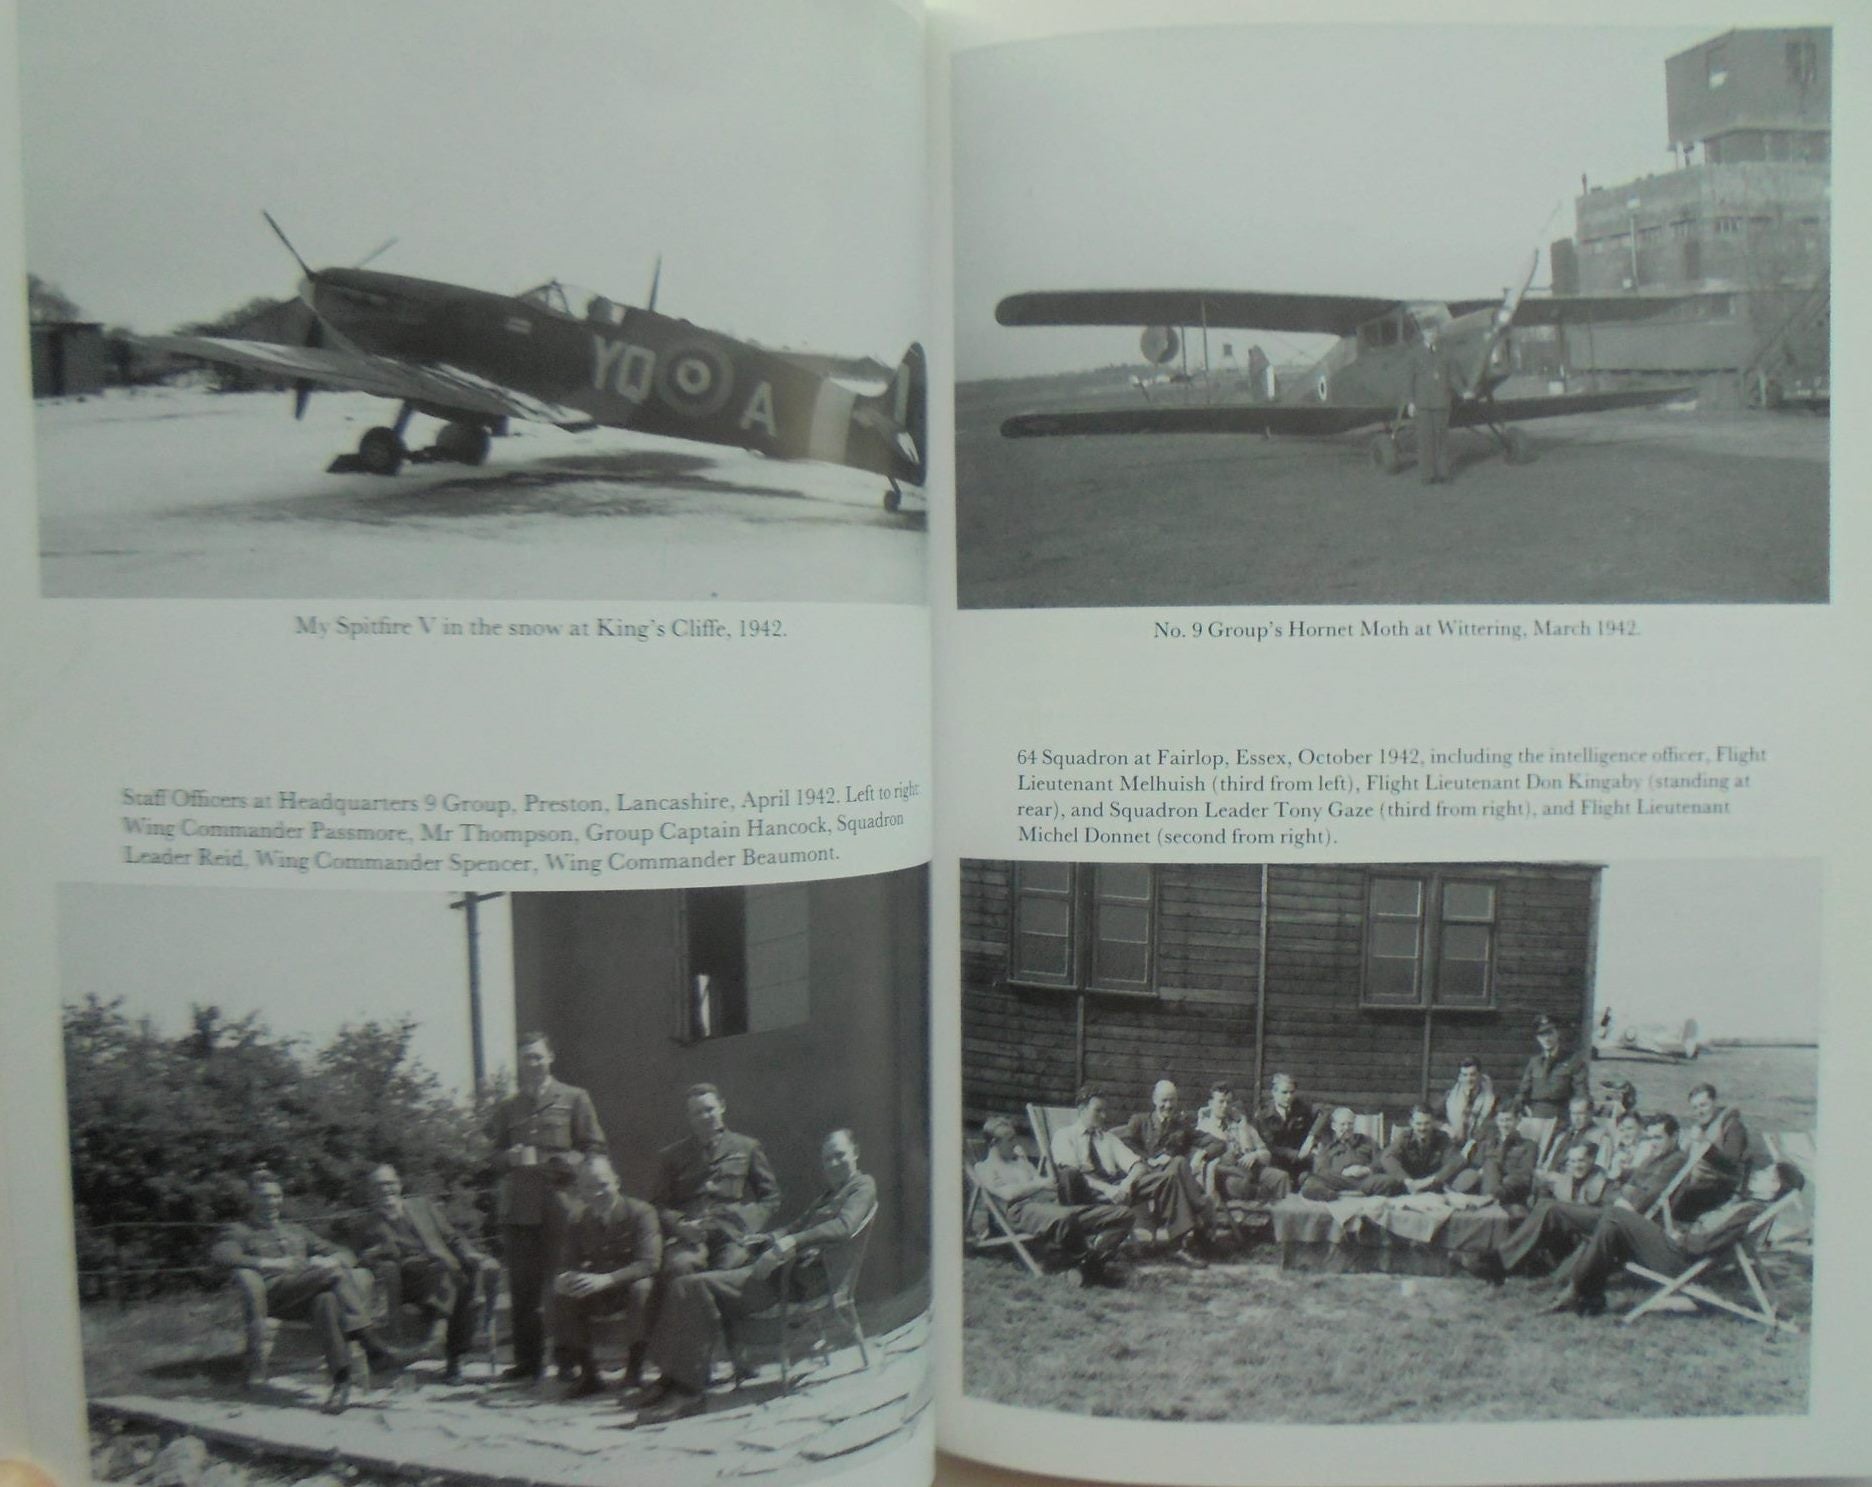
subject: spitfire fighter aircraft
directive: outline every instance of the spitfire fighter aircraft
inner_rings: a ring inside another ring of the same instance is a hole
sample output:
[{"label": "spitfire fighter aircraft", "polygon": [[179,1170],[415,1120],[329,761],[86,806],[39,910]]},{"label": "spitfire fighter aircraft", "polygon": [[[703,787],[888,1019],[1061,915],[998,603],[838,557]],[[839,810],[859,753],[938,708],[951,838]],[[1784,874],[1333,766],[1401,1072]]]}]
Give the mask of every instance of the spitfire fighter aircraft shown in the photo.
[{"label": "spitfire fighter aircraft", "polygon": [[[778,458],[823,460],[881,474],[889,481],[883,506],[894,512],[903,499],[899,481],[921,486],[926,474],[926,366],[921,346],[911,345],[882,393],[862,394],[827,373],[827,360],[773,352],[656,312],[654,279],[647,308],[635,308],[592,295],[580,307],[556,280],[515,297],[361,268],[311,269],[287,243],[304,274],[299,296],[312,315],[302,346],[194,336],[150,337],[152,348],[292,380],[298,416],[315,386],[356,390],[395,400],[402,406],[393,423],[366,431],[354,455],[342,455],[331,467],[391,476],[411,457],[481,465],[489,452],[491,434],[513,417],[549,422],[574,431],[606,426],[750,449]],[[444,422],[433,447],[413,453],[404,441],[411,419],[418,412]]]},{"label": "spitfire fighter aircraft", "polygon": [[[1063,291],[1016,294],[1000,301],[995,316],[1002,325],[1142,325],[1141,348],[1148,359],[1163,365],[1187,350],[1190,331],[1200,329],[1206,364],[1208,331],[1220,327],[1339,336],[1298,385],[1277,388],[1270,369],[1246,380],[1250,401],[1152,402],[1127,408],[1019,414],[1002,422],[1007,437],[1077,434],[1250,433],[1323,437],[1377,425],[1369,450],[1374,463],[1390,473],[1400,468],[1406,451],[1412,363],[1427,331],[1434,331],[1449,365],[1454,395],[1450,426],[1486,426],[1512,464],[1533,458],[1526,435],[1510,425],[1523,420],[1662,403],[1687,395],[1684,387],[1497,399],[1495,391],[1515,369],[1510,336],[1513,328],[1641,319],[1682,303],[1681,296],[1528,297],[1535,267],[1501,299],[1434,302],[1283,292],[1180,290]],[[1182,381],[1218,387],[1205,366],[1203,376]]]},{"label": "spitfire fighter aircraft", "polygon": [[1606,1007],[1599,1016],[1592,1043],[1594,1058],[1615,1060],[1624,1059],[1658,1062],[1695,1059],[1704,1047],[1696,1019],[1685,1019],[1680,1022],[1619,1024],[1614,1018],[1611,1007]]}]

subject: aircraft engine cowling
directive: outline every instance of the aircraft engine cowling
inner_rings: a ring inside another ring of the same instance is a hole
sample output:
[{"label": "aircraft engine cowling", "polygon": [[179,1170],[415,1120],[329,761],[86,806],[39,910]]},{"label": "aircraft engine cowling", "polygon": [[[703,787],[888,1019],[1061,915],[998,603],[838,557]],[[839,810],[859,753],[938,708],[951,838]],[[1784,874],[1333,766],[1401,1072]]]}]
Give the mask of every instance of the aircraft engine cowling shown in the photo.
[{"label": "aircraft engine cowling", "polygon": [[1178,354],[1181,344],[1177,331],[1169,326],[1151,326],[1144,329],[1140,338],[1140,348],[1147,359],[1156,364],[1166,364]]}]

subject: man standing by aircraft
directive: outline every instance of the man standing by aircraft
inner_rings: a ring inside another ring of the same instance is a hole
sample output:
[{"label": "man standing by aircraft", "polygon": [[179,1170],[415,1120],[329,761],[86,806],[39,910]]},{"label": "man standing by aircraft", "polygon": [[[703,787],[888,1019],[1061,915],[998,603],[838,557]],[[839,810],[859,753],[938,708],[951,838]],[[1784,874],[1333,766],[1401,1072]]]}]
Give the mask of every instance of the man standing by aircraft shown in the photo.
[{"label": "man standing by aircraft", "polygon": [[1417,439],[1420,479],[1426,484],[1446,482],[1450,477],[1448,433],[1453,394],[1449,362],[1434,326],[1423,326],[1421,343],[1411,365],[1410,395]]}]

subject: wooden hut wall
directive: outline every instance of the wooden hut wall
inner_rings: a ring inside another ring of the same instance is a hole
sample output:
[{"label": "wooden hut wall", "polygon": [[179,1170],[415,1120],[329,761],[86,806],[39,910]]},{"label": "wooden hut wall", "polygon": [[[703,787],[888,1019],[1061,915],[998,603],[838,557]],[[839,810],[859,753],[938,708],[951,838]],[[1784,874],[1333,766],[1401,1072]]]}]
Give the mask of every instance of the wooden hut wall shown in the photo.
[{"label": "wooden hut wall", "polygon": [[[1397,1114],[1428,1089],[1433,1095],[1448,1086],[1460,1058],[1474,1053],[1497,1082],[1511,1088],[1533,1046],[1533,1019],[1547,1011],[1584,1039],[1591,1021],[1597,869],[1589,866],[1462,864],[1461,877],[1498,886],[1493,1005],[1487,1009],[1431,1012],[1416,1011],[1361,1007],[1368,871],[1367,865],[1270,865],[1263,1081],[1279,1069],[1291,1072],[1309,1096]],[[969,860],[961,865],[964,1114],[972,1123],[991,1113],[1018,1113],[1026,1102],[1069,1103],[1077,1080],[1082,998],[1085,1078],[1105,1090],[1119,1113],[1144,1107],[1154,1080],[1170,1076],[1193,1104],[1214,1077],[1228,1077],[1244,1092],[1253,1084],[1261,877],[1259,865],[1163,865],[1156,869],[1153,995],[1135,998],[1009,983],[1013,867],[1008,862]],[[1453,871],[1453,865],[1400,865],[1386,871]]]}]

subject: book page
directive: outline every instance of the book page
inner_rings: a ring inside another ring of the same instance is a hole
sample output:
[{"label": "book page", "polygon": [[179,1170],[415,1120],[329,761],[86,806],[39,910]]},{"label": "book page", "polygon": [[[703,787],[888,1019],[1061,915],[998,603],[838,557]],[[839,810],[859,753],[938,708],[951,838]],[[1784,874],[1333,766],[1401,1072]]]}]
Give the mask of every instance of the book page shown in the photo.
[{"label": "book page", "polygon": [[28,4],[6,18],[1,253],[28,296],[5,301],[0,336],[26,347],[4,379],[7,751],[12,794],[0,1284],[0,1457],[37,1461],[58,1481],[440,1480],[924,1482],[931,1472],[928,1036],[930,773],[925,96],[921,13],[868,0],[794,6],[322,6],[314,16],[215,2],[144,11]]},{"label": "book page", "polygon": [[951,1180],[937,1184],[943,1447],[1011,1471],[1134,1482],[1756,1480],[1854,1471],[1864,1452],[1856,1339],[1867,1298],[1851,1249],[1861,1206],[1844,1153],[1866,1113],[1849,1068],[1866,1032],[1851,947],[1860,793],[1840,751],[1860,707],[1832,678],[1863,656],[1863,609],[1852,578],[1865,450],[1828,412],[1832,372],[1851,377],[1855,290],[1832,297],[1831,244],[1862,212],[1846,82],[1864,62],[1856,29],[1777,15],[1419,10],[1321,26],[1276,9],[1178,12],[1167,25],[1037,7],[1010,21],[962,9],[944,21],[957,488],[938,638],[937,1123]]}]

